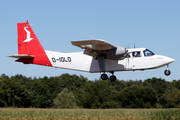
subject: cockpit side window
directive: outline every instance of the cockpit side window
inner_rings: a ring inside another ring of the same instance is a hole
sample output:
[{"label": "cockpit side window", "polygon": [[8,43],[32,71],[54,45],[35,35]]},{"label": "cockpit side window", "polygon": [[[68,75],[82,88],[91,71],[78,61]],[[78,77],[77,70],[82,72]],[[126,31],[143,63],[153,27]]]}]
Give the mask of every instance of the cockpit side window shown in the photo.
[{"label": "cockpit side window", "polygon": [[144,51],[142,52],[144,52],[144,56],[147,57],[147,56],[151,56],[156,55],[154,53],[147,49]]},{"label": "cockpit side window", "polygon": [[133,57],[141,57],[142,55],[141,56],[141,51],[136,51],[132,53]]}]

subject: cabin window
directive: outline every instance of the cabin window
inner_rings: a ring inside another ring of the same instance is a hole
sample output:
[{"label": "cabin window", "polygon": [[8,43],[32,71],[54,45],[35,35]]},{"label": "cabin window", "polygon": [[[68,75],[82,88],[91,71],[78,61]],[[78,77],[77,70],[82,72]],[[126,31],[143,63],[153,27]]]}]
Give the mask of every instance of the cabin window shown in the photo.
[{"label": "cabin window", "polygon": [[136,51],[132,53],[133,55],[133,57],[141,57],[142,55],[141,56],[141,51]]},{"label": "cabin window", "polygon": [[144,56],[147,57],[147,56],[151,56],[156,55],[154,53],[147,49],[144,51],[142,52],[144,52]]}]

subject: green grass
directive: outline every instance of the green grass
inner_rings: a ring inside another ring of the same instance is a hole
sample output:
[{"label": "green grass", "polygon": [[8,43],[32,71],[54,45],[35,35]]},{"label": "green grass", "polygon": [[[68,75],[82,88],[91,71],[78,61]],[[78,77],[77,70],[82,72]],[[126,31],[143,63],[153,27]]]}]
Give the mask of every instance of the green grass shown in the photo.
[{"label": "green grass", "polygon": [[180,120],[180,109],[36,109],[30,108],[28,109],[9,108],[1,108],[0,111],[0,120]]}]

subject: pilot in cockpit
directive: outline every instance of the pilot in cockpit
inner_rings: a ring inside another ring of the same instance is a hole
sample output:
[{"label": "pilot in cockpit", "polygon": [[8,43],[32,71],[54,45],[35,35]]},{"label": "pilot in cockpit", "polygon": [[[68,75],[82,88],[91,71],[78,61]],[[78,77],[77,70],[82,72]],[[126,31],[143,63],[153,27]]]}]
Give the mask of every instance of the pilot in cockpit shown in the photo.
[{"label": "pilot in cockpit", "polygon": [[135,52],[133,52],[133,57],[141,57],[141,52],[139,51]]}]

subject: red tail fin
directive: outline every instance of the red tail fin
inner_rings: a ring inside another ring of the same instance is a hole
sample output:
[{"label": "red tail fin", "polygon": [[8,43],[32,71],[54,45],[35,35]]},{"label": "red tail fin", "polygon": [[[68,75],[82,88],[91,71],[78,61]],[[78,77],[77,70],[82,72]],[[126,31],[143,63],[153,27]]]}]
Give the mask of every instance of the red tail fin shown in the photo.
[{"label": "red tail fin", "polygon": [[42,46],[32,29],[28,22],[29,21],[22,23],[17,23],[18,37],[18,55],[15,57],[20,58],[16,61],[18,62],[22,62],[26,64],[31,64],[29,63],[36,64],[49,66],[53,66],[52,65],[49,60],[45,52],[45,51]]},{"label": "red tail fin", "polygon": [[45,52],[41,44],[36,36],[28,22],[29,21],[22,23],[17,23],[18,35],[18,54],[36,55],[45,54]]}]

